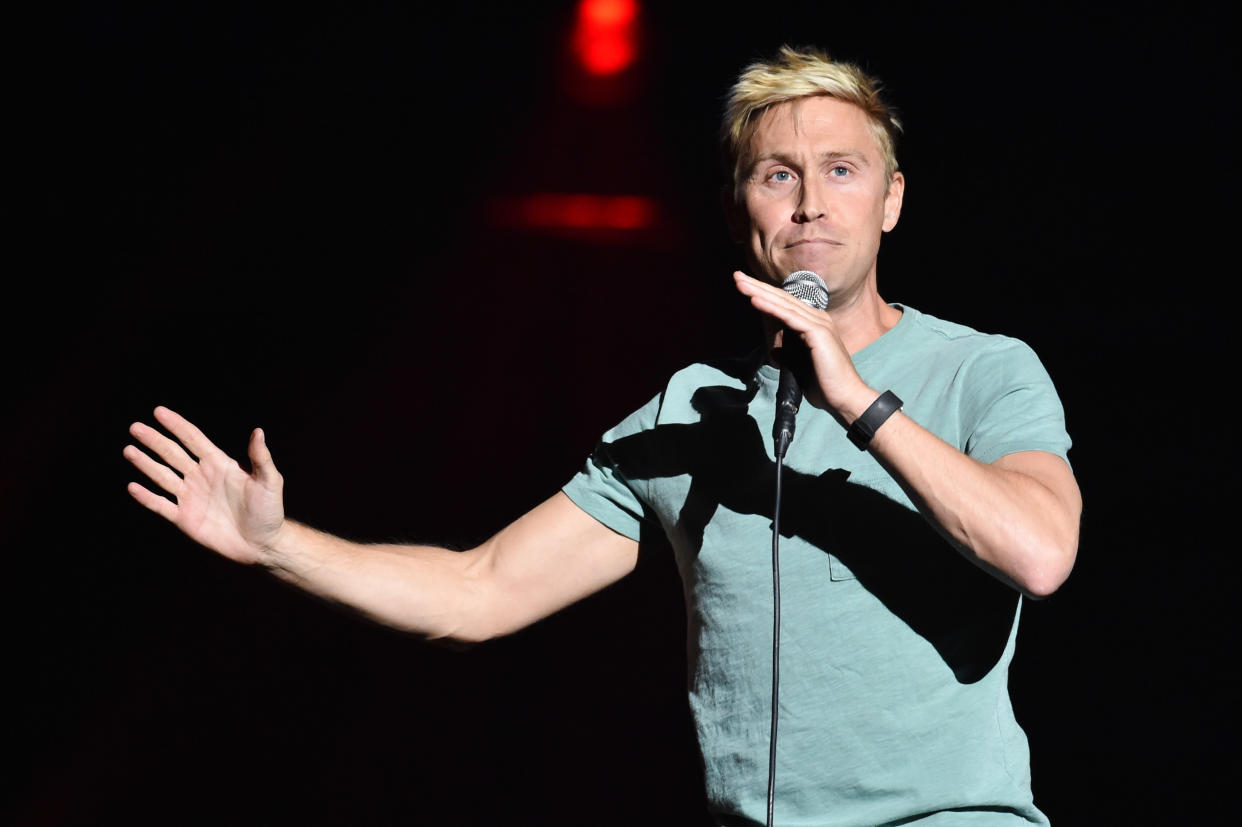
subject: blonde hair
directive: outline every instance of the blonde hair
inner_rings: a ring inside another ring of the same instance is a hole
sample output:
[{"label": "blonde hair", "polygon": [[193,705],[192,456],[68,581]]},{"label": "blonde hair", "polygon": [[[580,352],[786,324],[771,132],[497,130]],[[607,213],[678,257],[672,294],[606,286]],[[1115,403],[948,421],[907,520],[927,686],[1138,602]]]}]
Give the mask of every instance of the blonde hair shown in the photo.
[{"label": "blonde hair", "polygon": [[883,156],[886,179],[890,181],[898,169],[895,150],[896,138],[902,128],[894,110],[880,95],[881,83],[851,63],[833,61],[825,52],[812,48],[795,49],[785,44],[775,59],[755,62],[745,68],[732,88],[727,98],[721,138],[723,156],[727,170],[731,171],[735,194],[740,191],[743,169],[761,114],[775,104],[810,96],[827,95],[856,105],[866,114]]}]

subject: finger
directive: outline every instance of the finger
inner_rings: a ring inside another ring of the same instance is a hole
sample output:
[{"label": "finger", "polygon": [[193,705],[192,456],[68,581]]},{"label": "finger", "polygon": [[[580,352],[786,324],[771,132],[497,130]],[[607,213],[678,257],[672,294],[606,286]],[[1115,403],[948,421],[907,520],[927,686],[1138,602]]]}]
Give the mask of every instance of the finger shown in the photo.
[{"label": "finger", "polygon": [[130,482],[127,487],[128,492],[143,506],[165,518],[171,522],[175,522],[177,506],[163,497],[153,493],[137,483]]},{"label": "finger", "polygon": [[134,422],[130,428],[130,434],[141,443],[152,450],[170,466],[184,475],[192,471],[196,465],[195,460],[187,454],[181,446],[153,428],[141,422]]},{"label": "finger", "polygon": [[157,406],[154,411],[155,418],[197,457],[202,458],[212,453],[220,453],[219,449],[204,435],[202,431],[179,414],[164,406]]},{"label": "finger", "polygon": [[749,295],[752,306],[761,312],[771,316],[784,324],[788,328],[803,334],[815,327],[823,325],[823,320],[819,313],[798,300],[791,297],[788,300],[763,294]]},{"label": "finger", "polygon": [[737,286],[744,292],[761,292],[779,296],[790,296],[791,294],[779,285],[749,276],[740,270],[733,273]]},{"label": "finger", "polygon": [[818,314],[818,310],[790,293],[776,286],[751,278],[740,272],[735,272],[735,282],[740,292],[748,297],[764,296],[793,310],[804,313],[808,310]]},{"label": "finger", "polygon": [[249,448],[249,454],[255,476],[262,483],[267,484],[275,482],[279,477],[270,452],[266,444],[264,435],[261,429],[256,428],[252,433]]},{"label": "finger", "polygon": [[742,292],[749,295],[755,292],[773,291],[779,293],[785,292],[778,287],[767,282],[751,277],[740,271],[733,272],[735,283]]},{"label": "finger", "polygon": [[140,471],[171,495],[177,496],[183,484],[182,479],[166,466],[156,462],[144,452],[132,445],[126,445],[122,454]]}]

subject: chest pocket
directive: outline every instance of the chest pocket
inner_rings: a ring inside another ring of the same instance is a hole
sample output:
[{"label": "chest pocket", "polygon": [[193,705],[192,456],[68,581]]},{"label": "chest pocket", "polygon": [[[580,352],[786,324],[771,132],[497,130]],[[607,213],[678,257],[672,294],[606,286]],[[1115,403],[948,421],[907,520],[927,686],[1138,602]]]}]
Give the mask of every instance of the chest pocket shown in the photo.
[{"label": "chest pocket", "polygon": [[835,555],[829,553],[829,560],[830,580],[835,582],[840,581],[854,580],[858,577]]}]

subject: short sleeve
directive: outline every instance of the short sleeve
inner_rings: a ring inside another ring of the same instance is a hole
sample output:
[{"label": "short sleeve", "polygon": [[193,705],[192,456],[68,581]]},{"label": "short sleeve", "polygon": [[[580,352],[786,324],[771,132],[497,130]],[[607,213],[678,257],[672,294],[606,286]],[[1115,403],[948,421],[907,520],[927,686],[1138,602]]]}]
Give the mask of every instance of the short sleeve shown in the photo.
[{"label": "short sleeve", "polygon": [[1053,453],[1067,460],[1071,441],[1066,429],[1063,408],[1050,377],[1034,351],[1022,341],[1005,337],[995,337],[994,342],[967,363],[962,375],[967,387],[962,396],[961,413],[966,435],[965,453],[985,463],[991,463],[1005,455],[1021,451],[1039,450]]},{"label": "short sleeve", "polygon": [[644,499],[647,493],[645,480],[631,480],[611,452],[609,446],[622,438],[654,428],[662,397],[658,396],[642,408],[632,414],[603,436],[581,469],[562,489],[573,502],[604,525],[631,539],[639,540],[642,521],[648,517]]}]

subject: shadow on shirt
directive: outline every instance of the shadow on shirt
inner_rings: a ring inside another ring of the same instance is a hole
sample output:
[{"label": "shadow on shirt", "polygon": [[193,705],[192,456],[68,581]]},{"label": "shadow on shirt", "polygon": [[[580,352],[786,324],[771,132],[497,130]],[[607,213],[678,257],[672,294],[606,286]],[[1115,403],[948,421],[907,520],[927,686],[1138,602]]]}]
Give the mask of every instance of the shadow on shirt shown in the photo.
[{"label": "shadow on shirt", "polygon": [[[961,683],[974,683],[988,673],[1001,658],[1011,630],[1018,596],[1015,591],[963,557],[917,513],[867,487],[851,482],[849,470],[830,468],[815,476],[784,468],[781,536],[796,536],[841,560],[866,589],[918,634],[932,644]],[[762,430],[747,409],[758,387],[752,379],[745,389],[717,386],[699,388],[690,400],[702,419],[694,424],[667,424],[596,447],[594,461],[634,481],[690,475],[690,489],[677,518],[676,530],[693,556],[701,550],[704,529],[721,505],[736,513],[773,517],[776,464],[767,455]]]}]

